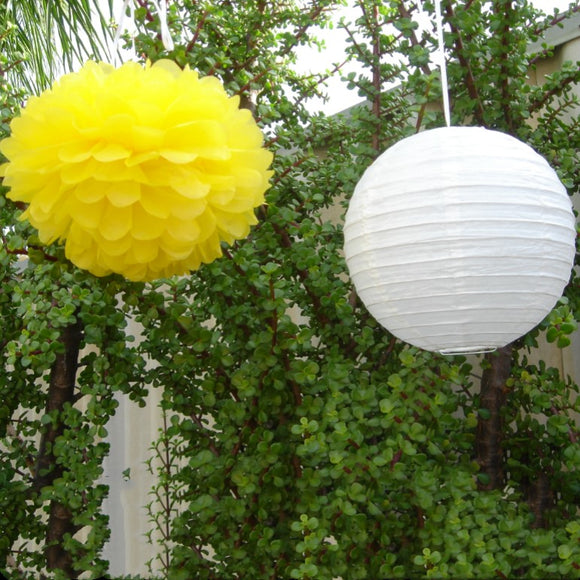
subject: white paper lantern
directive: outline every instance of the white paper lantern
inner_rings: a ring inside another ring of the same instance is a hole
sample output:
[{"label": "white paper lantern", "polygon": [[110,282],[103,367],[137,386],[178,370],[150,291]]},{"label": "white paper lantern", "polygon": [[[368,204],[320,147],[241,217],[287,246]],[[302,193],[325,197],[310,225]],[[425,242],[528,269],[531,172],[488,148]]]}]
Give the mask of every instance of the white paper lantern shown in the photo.
[{"label": "white paper lantern", "polygon": [[346,261],[357,292],[371,314],[396,337],[421,348],[446,354],[488,351],[508,344],[536,326],[553,308],[569,279],[575,252],[575,220],[566,190],[549,164],[529,146],[506,134],[477,127],[446,127],[423,132],[403,140],[386,151],[368,168],[356,188],[347,213],[344,230]]}]

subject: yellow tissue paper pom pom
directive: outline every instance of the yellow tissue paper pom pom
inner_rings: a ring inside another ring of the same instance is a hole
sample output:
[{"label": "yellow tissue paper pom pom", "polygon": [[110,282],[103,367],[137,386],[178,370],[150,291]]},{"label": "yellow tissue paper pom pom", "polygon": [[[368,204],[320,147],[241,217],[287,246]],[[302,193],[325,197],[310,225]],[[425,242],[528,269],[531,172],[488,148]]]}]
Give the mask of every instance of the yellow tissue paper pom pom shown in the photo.
[{"label": "yellow tissue paper pom pom", "polygon": [[263,148],[263,136],[249,111],[239,108],[239,97],[229,97],[218,79],[210,77],[199,78],[195,71],[181,68],[169,61],[160,61],[151,66],[129,62],[116,69],[104,63],[87,62],[79,72],[66,75],[38,97],[31,97],[22,114],[11,123],[11,136],[0,143],[0,150],[9,161],[0,168],[11,199],[29,204],[22,216],[36,228],[43,244],[64,240],[66,256],[76,265],[100,277],[116,272],[131,280],[149,280],[188,272],[221,256],[221,241],[230,244],[247,236],[256,219],[254,209],[263,203],[271,172],[272,154]]}]

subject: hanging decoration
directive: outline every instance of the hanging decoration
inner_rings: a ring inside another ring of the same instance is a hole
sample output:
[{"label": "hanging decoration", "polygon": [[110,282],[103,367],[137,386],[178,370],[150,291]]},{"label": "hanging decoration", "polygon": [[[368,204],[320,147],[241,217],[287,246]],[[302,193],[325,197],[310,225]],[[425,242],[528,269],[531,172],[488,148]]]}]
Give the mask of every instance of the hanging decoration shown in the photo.
[{"label": "hanging decoration", "polygon": [[446,127],[423,132],[401,141],[382,154],[366,172],[356,188],[347,213],[344,231],[346,260],[358,294],[372,315],[398,338],[424,349],[446,353],[462,353],[488,351],[505,345],[535,327],[551,310],[560,296],[569,278],[575,254],[575,222],[568,193],[549,164],[529,146],[505,134],[476,127]]},{"label": "hanging decoration", "polygon": [[256,219],[254,209],[263,203],[271,172],[272,154],[263,147],[263,137],[249,110],[239,109],[239,98],[228,96],[218,79],[211,77],[199,78],[196,72],[169,61],[159,61],[151,66],[129,62],[118,68],[103,63],[87,62],[79,72],[63,76],[50,90],[31,98],[19,117],[11,123],[11,136],[0,143],[0,150],[9,161],[0,168],[11,199],[29,204],[21,217],[37,228],[43,244],[64,240],[66,255],[74,264],[100,277],[116,272],[131,280],[150,280],[188,272],[221,256],[221,242],[230,244],[247,236]]},{"label": "hanging decoration", "polygon": [[349,272],[361,300],[378,322],[400,339],[421,348],[445,354],[487,352],[506,345],[532,329],[549,313],[561,295],[569,279],[575,256],[575,220],[569,196],[552,168],[531,147],[508,135],[478,127],[451,127],[440,5],[435,3],[446,127],[425,131],[403,140],[387,150],[369,167],[356,187],[345,218],[344,249]]}]

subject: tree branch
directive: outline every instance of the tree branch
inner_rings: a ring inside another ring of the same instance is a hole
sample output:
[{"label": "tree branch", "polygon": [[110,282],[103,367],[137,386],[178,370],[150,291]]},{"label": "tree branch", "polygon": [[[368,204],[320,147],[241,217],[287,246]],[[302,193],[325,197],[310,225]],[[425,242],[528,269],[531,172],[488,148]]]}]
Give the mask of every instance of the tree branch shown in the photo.
[{"label": "tree branch", "polygon": [[450,23],[455,39],[456,54],[460,64],[467,71],[466,86],[470,97],[476,104],[476,108],[474,112],[474,116],[479,125],[484,126],[484,108],[477,88],[477,84],[470,63],[465,57],[465,49],[461,32],[453,23],[455,16],[454,10],[451,2],[446,4],[446,14]]},{"label": "tree branch", "polygon": [[508,68],[508,63],[507,58],[511,50],[509,37],[510,29],[510,16],[513,10],[511,1],[505,2],[499,2],[495,1],[493,8],[496,15],[501,16],[503,24],[499,33],[501,36],[500,41],[502,49],[501,50],[502,54],[500,60],[501,102],[507,126],[512,134],[514,131],[514,121],[511,109],[511,102],[509,84],[510,74]]}]

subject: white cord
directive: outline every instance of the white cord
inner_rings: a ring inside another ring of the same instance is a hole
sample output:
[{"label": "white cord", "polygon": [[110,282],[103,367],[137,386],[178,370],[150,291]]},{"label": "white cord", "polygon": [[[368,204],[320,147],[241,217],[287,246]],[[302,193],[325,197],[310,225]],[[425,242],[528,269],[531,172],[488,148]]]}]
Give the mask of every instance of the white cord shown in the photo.
[{"label": "white cord", "polygon": [[[152,0],[155,7],[159,15],[160,20],[161,38],[165,49],[169,51],[173,50],[174,44],[168,27],[167,18],[167,5],[166,0],[162,0],[161,4],[156,0]],[[128,8],[130,12],[131,19],[134,23],[134,4],[133,0],[124,0],[122,9],[119,20],[118,26],[113,43],[113,55],[116,62],[118,59],[119,46],[120,38],[124,29],[124,24]]]},{"label": "white cord", "polygon": [[[116,63],[118,58],[120,37],[123,31],[123,28],[126,15],[127,9],[131,0],[124,0],[124,1],[120,16],[116,33],[114,38],[113,45],[113,57]],[[131,11],[132,13],[133,6],[131,2]]]},{"label": "white cord", "polygon": [[168,27],[167,18],[167,0],[161,0],[160,4],[158,0],[152,0],[153,3],[159,15],[160,20],[161,36],[162,41],[164,46],[166,50],[170,51],[174,49],[174,44]]},{"label": "white cord", "polygon": [[438,41],[438,53],[437,57],[441,75],[443,102],[444,113],[447,127],[451,125],[450,116],[449,91],[448,84],[445,51],[443,32],[443,25],[440,0],[435,0],[436,26]]}]

